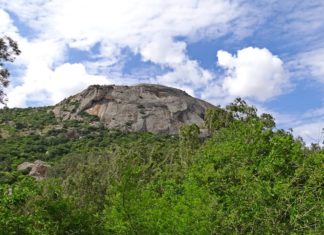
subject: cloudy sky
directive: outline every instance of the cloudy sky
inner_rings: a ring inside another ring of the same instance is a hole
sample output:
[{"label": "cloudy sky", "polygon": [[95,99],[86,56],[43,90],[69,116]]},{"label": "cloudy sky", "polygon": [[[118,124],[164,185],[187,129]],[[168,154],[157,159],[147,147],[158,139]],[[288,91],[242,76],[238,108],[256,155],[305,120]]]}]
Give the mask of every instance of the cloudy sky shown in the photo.
[{"label": "cloudy sky", "polygon": [[280,128],[293,128],[296,135],[302,135],[307,142],[317,142],[321,137],[321,130],[324,126],[324,1],[318,0],[150,0],[0,0],[0,36],[8,35],[17,41],[22,52],[13,65],[9,66],[12,74],[10,86],[7,90],[9,107],[23,107],[55,104],[67,96],[75,94],[91,84],[122,84],[155,83],[181,88],[191,95],[207,100],[214,104],[225,105],[237,97],[242,97],[262,111],[274,114]]}]

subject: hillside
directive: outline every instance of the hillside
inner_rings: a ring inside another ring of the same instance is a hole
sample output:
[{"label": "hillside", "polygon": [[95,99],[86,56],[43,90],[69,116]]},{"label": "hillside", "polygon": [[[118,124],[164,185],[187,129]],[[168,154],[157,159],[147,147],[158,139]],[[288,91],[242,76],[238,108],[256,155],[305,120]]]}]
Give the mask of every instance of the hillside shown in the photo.
[{"label": "hillside", "polygon": [[[294,139],[292,133],[275,128],[274,119],[268,114],[257,115],[257,110],[238,98],[224,109],[193,98],[178,89],[147,85],[133,87],[105,86],[92,86],[52,107],[0,110],[0,234],[173,234],[320,234],[323,230],[323,169],[324,151],[316,146],[308,149],[300,139]],[[17,166],[24,162],[44,161],[51,166],[44,180],[36,180],[25,171],[17,171]],[[205,138],[200,138],[202,129],[209,133]],[[145,120],[148,125],[140,125]]]}]

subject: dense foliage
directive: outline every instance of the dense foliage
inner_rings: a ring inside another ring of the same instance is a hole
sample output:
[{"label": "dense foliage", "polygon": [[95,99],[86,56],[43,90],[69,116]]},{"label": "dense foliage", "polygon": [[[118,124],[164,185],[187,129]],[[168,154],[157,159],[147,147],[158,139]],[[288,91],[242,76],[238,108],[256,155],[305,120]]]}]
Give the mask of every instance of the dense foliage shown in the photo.
[{"label": "dense foliage", "polygon": [[4,94],[3,88],[8,86],[9,82],[9,78],[10,74],[9,70],[5,67],[5,63],[12,62],[14,61],[16,55],[17,57],[21,52],[18,47],[18,44],[11,38],[7,36],[2,36],[4,37],[0,37],[0,103],[4,104],[5,102],[5,92]]},{"label": "dense foliage", "polygon": [[[199,137],[199,128],[195,125],[181,127],[180,136],[165,136],[148,133],[125,133],[115,130],[107,130],[94,121],[72,121],[58,122],[48,108],[34,109],[9,109],[0,111],[0,133],[1,137],[0,152],[0,234],[181,234],[320,234],[324,231],[323,220],[323,169],[324,151],[319,148],[308,149],[300,139],[294,139],[291,133],[276,129],[274,119],[268,113],[258,116],[255,108],[247,105],[243,100],[238,99],[224,109],[219,107],[206,113],[206,126],[210,135],[207,139]],[[18,164],[26,160],[42,159],[52,164],[49,178],[39,182],[15,170]]]}]

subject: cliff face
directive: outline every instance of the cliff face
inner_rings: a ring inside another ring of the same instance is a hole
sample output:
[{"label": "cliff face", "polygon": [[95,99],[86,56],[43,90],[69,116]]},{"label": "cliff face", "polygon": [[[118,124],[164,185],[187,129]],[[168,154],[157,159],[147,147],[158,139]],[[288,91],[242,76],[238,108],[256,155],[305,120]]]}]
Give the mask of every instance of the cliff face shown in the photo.
[{"label": "cliff face", "polygon": [[113,128],[130,131],[147,131],[155,133],[160,133],[177,134],[181,125],[195,123],[199,126],[203,126],[205,110],[214,106],[204,101],[192,97],[181,90],[159,85],[144,84],[133,86],[115,86],[117,85],[101,86],[95,85],[88,88],[80,93],[70,97],[57,104],[53,110],[56,117],[64,120],[73,119],[82,119],[85,113],[97,116],[101,122],[108,128]]}]

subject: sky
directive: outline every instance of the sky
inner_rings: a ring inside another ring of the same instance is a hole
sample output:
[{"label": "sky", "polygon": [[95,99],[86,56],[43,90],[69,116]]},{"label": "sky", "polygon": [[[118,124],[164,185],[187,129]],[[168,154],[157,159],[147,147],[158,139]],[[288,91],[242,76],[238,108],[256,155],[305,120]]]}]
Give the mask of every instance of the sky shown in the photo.
[{"label": "sky", "polygon": [[0,0],[0,36],[8,35],[16,40],[22,52],[13,64],[7,65],[11,72],[11,85],[6,89],[9,107],[32,107],[56,104],[64,98],[81,91],[92,84],[106,84],[129,85],[141,83],[152,83],[165,85],[185,90],[188,94],[208,101],[216,105],[224,106],[238,97],[244,98],[248,103],[257,107],[260,112],[270,113],[275,117],[278,128],[293,129],[294,135],[303,137],[306,143],[323,141],[324,112],[324,1],[318,0],[143,0]]}]

